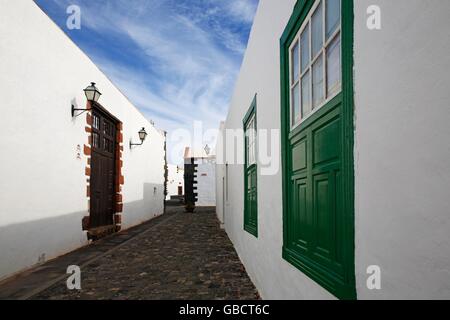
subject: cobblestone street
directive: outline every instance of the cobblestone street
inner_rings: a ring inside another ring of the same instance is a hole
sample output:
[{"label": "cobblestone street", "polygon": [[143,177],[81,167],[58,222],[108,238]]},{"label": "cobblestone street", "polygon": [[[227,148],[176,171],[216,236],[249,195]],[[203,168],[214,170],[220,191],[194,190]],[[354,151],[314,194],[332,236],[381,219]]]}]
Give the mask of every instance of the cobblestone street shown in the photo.
[{"label": "cobblestone street", "polygon": [[[127,232],[100,241],[95,245],[84,248],[48,263],[50,269],[61,269],[52,273],[59,276],[59,280],[46,287],[44,282],[51,283],[45,265],[36,271],[0,286],[0,298],[7,299],[25,298],[30,299],[257,299],[258,295],[225,232],[219,228],[219,223],[213,211],[200,211],[193,214],[185,213],[183,207],[168,207],[168,213],[152,222],[140,226],[134,231],[134,236],[124,241],[120,240]],[[68,264],[76,264],[81,266],[81,291],[67,289],[65,272]],[[91,257],[88,261],[81,261],[87,254]],[[94,246],[98,246],[98,250],[92,250]]]}]

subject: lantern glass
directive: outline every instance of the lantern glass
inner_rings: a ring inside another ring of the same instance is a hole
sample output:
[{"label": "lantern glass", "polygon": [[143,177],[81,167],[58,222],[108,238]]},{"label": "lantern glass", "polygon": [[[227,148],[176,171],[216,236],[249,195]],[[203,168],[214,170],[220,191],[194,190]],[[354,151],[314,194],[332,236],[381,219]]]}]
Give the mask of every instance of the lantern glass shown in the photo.
[{"label": "lantern glass", "polygon": [[91,83],[90,87],[89,85],[85,90],[84,89],[87,100],[90,101],[98,102],[99,98],[100,98],[101,94],[97,88],[96,89],[95,83]]},{"label": "lantern glass", "polygon": [[91,90],[85,90],[86,97],[88,101],[92,101],[94,100],[94,96],[95,92]]},{"label": "lantern glass", "polygon": [[101,94],[100,93],[99,91],[94,91],[94,96],[93,100],[96,102],[98,102],[99,99]]}]

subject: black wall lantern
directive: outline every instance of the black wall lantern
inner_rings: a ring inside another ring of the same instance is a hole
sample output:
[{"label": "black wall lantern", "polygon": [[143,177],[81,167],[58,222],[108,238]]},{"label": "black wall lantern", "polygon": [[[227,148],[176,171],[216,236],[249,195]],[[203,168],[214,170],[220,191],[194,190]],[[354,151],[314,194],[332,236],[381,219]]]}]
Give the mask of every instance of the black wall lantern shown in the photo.
[{"label": "black wall lantern", "polygon": [[[100,98],[101,94],[97,87],[96,87],[94,82],[91,82],[91,85],[84,89],[85,94],[88,101],[92,103],[93,102],[98,102],[99,98]],[[72,117],[75,117],[75,111],[84,111],[76,116],[78,116],[87,111],[93,110],[91,109],[93,108],[87,109],[79,109],[72,105],[72,107],[71,111]]]},{"label": "black wall lantern", "polygon": [[148,134],[147,133],[145,130],[145,128],[142,128],[139,132],[139,137],[141,141],[141,143],[139,144],[132,143],[131,139],[130,142],[130,148],[131,150],[132,146],[139,146],[143,145],[144,142]]},{"label": "black wall lantern", "polygon": [[101,94],[97,87],[96,87],[94,82],[91,82],[91,85],[84,89],[85,94],[88,101],[98,102],[99,98],[100,98]]}]

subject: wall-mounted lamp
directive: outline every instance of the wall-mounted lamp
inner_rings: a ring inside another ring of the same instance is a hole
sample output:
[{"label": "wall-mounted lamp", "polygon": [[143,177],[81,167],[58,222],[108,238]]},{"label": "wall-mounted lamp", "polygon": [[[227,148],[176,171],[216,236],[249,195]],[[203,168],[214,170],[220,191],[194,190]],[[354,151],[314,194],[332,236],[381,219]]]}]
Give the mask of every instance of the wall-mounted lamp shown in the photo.
[{"label": "wall-mounted lamp", "polygon": [[141,143],[139,144],[132,143],[131,139],[130,142],[130,148],[131,150],[132,146],[139,146],[143,145],[144,142],[148,134],[146,133],[145,128],[142,128],[139,132],[139,137],[141,141]]},{"label": "wall-mounted lamp", "polygon": [[[99,98],[100,98],[101,94],[97,87],[96,87],[94,82],[90,82],[92,84],[85,89],[84,90],[86,97],[89,102],[98,102]],[[72,117],[75,117],[75,111],[84,111],[77,115],[78,116],[87,111],[93,110],[91,109],[93,108],[87,109],[79,109],[72,105],[71,111]]]},{"label": "wall-mounted lamp", "polygon": [[204,149],[207,156],[209,156],[210,152],[211,151],[209,146],[207,145],[209,144],[207,144]]}]

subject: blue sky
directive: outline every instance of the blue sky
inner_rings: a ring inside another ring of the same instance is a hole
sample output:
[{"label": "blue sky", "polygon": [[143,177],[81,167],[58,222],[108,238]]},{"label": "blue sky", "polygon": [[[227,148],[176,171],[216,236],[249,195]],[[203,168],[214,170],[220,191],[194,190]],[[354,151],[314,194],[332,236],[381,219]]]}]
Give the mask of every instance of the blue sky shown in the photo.
[{"label": "blue sky", "polygon": [[[252,22],[259,0],[75,0],[36,0],[38,4],[98,66],[149,120],[153,120],[157,128],[172,132],[181,127],[192,131],[194,119],[202,121],[205,130],[218,127],[220,121],[224,120],[247,43]],[[81,8],[81,30],[68,30],[66,26],[67,15],[66,10],[68,6],[75,4]],[[180,159],[170,159],[176,163]]]}]

